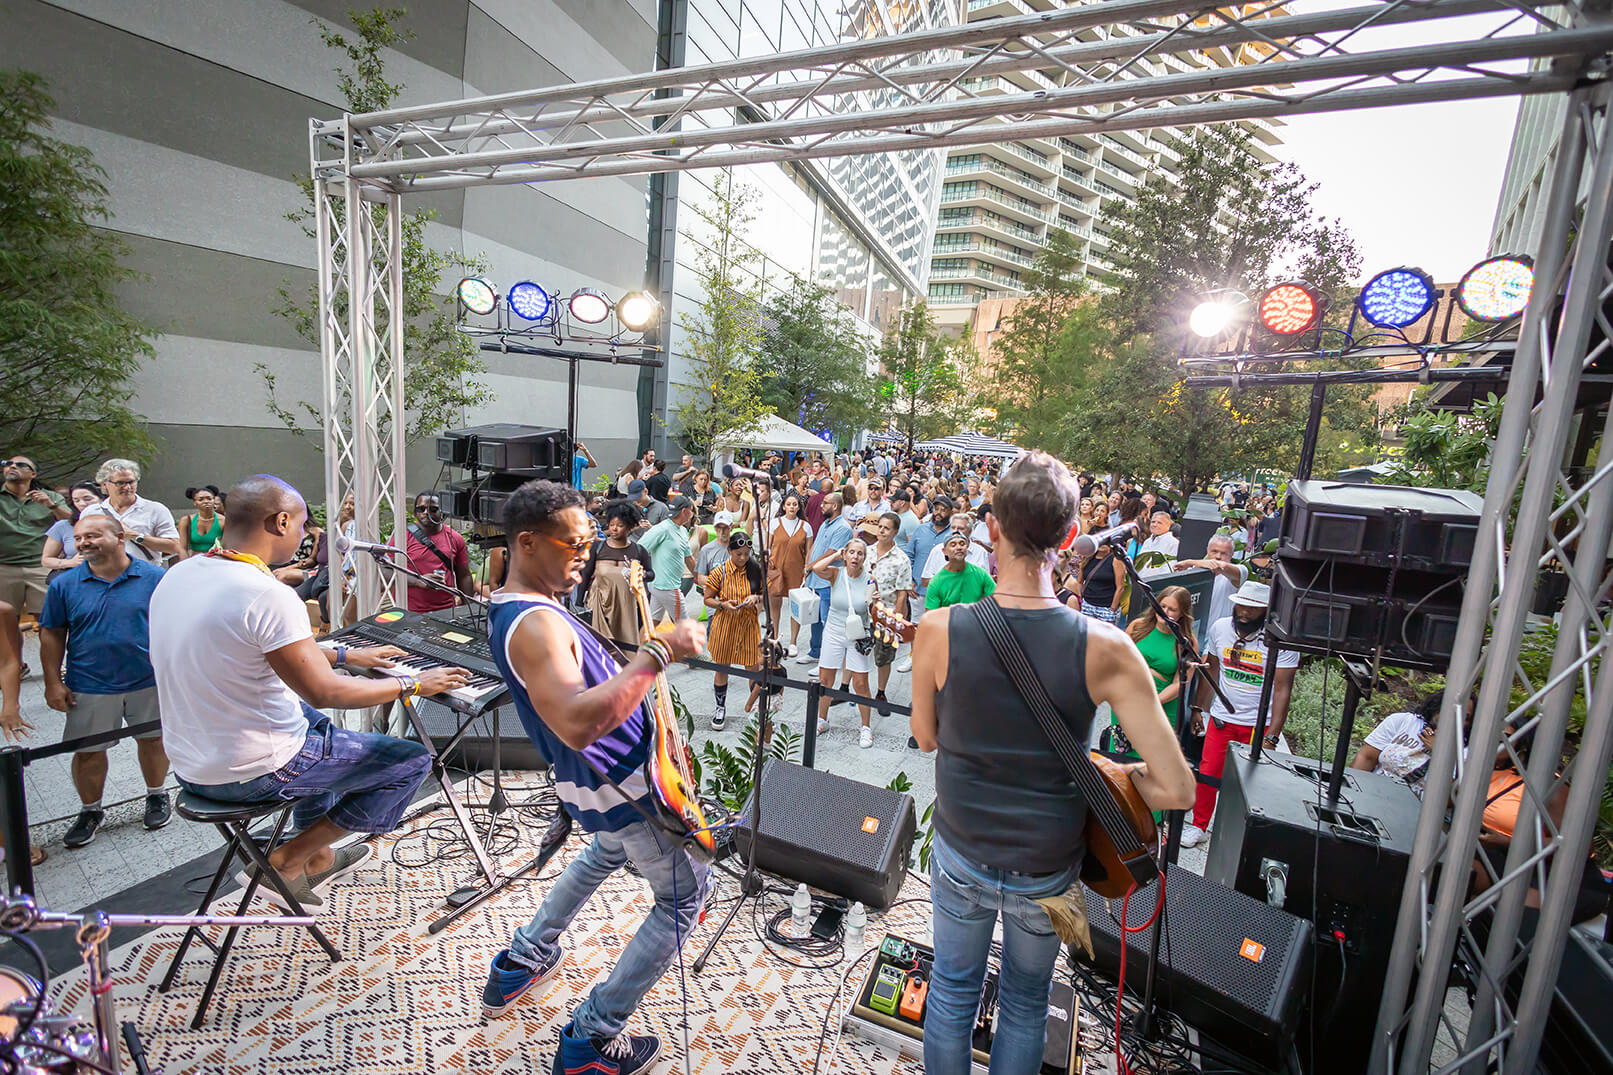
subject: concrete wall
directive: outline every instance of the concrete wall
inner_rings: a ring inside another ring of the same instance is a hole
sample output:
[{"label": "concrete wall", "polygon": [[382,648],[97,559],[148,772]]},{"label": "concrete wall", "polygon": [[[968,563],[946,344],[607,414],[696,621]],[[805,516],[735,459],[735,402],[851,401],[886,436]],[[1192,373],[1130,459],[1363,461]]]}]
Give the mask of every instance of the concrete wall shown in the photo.
[{"label": "concrete wall", "polygon": [[[307,120],[341,114],[336,54],[319,41],[316,16],[349,31],[344,0],[0,0],[0,64],[44,74],[56,99],[56,136],[88,146],[107,173],[113,228],[131,244],[131,264],[146,276],[122,290],[126,307],[162,332],[155,358],[138,373],[135,403],[159,443],[141,492],[174,504],[187,484],[226,484],[247,473],[271,470],[316,493],[323,488],[319,436],[298,438],[268,412],[259,362],[273,369],[285,397],[318,400],[318,356],[274,311],[281,285],[300,295],[312,286],[316,247],[284,214],[302,204],[293,176],[308,171]],[[656,0],[412,0],[405,25],[416,34],[388,58],[388,77],[405,84],[402,105],[638,72],[653,66]],[[646,250],[645,180],[603,179],[540,187],[490,188],[420,197],[409,203],[438,211],[428,239],[443,247],[487,254],[496,285],[530,277],[558,287],[595,286],[614,294],[643,285]],[[493,403],[467,420],[565,425],[565,367],[554,360],[488,356]],[[636,370],[596,366],[583,370],[578,431],[604,466],[621,465],[637,446]],[[409,486],[431,486],[438,475],[428,443],[409,452]]]}]

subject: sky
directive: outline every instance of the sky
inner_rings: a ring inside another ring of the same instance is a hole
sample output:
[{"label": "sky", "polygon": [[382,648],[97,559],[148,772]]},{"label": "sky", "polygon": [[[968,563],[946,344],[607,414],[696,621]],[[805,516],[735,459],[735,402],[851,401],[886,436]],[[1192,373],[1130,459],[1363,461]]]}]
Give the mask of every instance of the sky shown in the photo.
[{"label": "sky", "polygon": [[[1363,279],[1387,268],[1408,264],[1424,268],[1440,283],[1455,281],[1486,253],[1519,101],[1516,96],[1290,117],[1281,132],[1285,143],[1272,153],[1298,166],[1318,187],[1312,203],[1323,216],[1340,218],[1354,235],[1363,256]],[[1370,47],[1398,47],[1452,39],[1489,30],[1496,18],[1445,19],[1414,27],[1394,27],[1376,31]],[[1290,6],[1296,14],[1327,9],[1344,4],[1302,0]],[[1530,27],[1519,23],[1505,32],[1528,32]]]}]

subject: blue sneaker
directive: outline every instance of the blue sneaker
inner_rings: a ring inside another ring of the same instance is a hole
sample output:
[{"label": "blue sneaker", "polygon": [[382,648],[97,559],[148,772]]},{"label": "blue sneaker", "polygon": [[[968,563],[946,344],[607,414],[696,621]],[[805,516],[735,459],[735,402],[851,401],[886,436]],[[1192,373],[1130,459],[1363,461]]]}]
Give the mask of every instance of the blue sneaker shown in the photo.
[{"label": "blue sneaker", "polygon": [[516,1003],[520,997],[533,987],[549,981],[560,968],[564,957],[563,949],[557,949],[552,961],[537,972],[509,958],[509,949],[502,950],[494,957],[482,998],[484,1015],[490,1018],[501,1015]]},{"label": "blue sneaker", "polygon": [[660,1039],[652,1035],[629,1035],[624,1033],[612,1038],[573,1038],[574,1023],[568,1023],[562,1028],[559,1046],[550,1075],[637,1075],[648,1070],[661,1053],[662,1045]]}]

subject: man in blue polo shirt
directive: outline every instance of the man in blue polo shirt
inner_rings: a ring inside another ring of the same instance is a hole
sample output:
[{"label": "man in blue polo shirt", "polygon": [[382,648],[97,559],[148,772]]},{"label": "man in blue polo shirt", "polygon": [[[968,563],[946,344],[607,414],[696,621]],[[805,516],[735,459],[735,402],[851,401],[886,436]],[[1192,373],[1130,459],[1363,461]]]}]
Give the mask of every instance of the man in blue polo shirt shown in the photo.
[{"label": "man in blue polo shirt", "polygon": [[[128,555],[117,520],[103,515],[84,514],[74,528],[74,542],[85,562],[51,580],[40,617],[41,652],[48,706],[66,714],[64,741],[159,719],[157,691],[149,651],[149,604],[164,569]],[[108,767],[105,743],[74,753],[71,771],[83,808],[62,842],[71,849],[90,843],[105,817],[101,801]],[[170,803],[164,788],[169,766],[158,728],[137,737],[137,752],[147,791],[144,827],[159,829],[171,819]],[[66,656],[66,682],[60,674]]]}]

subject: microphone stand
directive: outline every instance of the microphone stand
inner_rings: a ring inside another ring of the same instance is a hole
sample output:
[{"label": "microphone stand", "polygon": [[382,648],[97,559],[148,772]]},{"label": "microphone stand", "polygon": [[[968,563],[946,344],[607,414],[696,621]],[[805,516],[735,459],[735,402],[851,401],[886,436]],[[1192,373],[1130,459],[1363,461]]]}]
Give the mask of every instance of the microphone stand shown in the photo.
[{"label": "microphone stand", "polygon": [[[762,613],[764,628],[761,644],[757,734],[754,746],[749,825],[749,848],[739,898],[733,901],[702,952],[691,965],[695,974],[701,973],[718,943],[748,899],[761,897],[764,890],[756,868],[766,746],[771,737],[769,710],[772,674],[776,671],[782,673],[782,653],[768,595],[770,528],[774,511],[770,490],[764,514],[759,504],[758,538],[756,545],[763,582]],[[815,720],[816,714],[808,712],[807,721]]]},{"label": "microphone stand", "polygon": [[[1158,623],[1170,630],[1177,644],[1179,689],[1177,730],[1179,745],[1184,745],[1190,732],[1190,706],[1184,709],[1184,704],[1189,698],[1188,690],[1197,674],[1188,672],[1203,663],[1203,657],[1188,635],[1187,626],[1171,619],[1165,612],[1153,590],[1142,577],[1125,550],[1123,540],[1112,541],[1112,554],[1123,566],[1135,592],[1141,592],[1147,599]],[[1138,1032],[1144,1039],[1153,1039],[1158,1028],[1154,1001],[1160,945],[1166,909],[1162,907],[1150,928],[1150,952],[1147,967],[1142,1007],[1135,1024]],[[1185,810],[1166,811],[1167,834],[1164,858],[1157,884],[1164,885],[1166,871],[1179,855]],[[1229,710],[1233,708],[1216,681],[1209,680],[1211,688]]]}]

